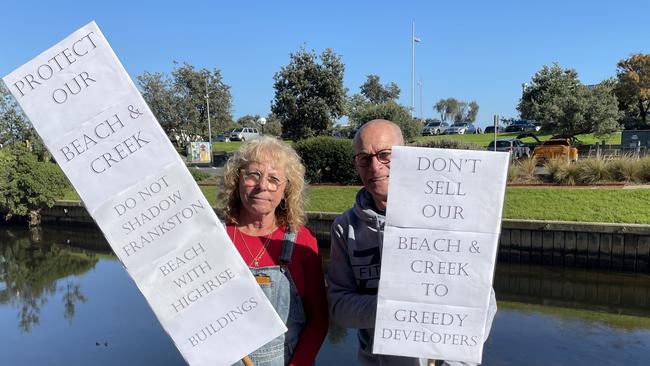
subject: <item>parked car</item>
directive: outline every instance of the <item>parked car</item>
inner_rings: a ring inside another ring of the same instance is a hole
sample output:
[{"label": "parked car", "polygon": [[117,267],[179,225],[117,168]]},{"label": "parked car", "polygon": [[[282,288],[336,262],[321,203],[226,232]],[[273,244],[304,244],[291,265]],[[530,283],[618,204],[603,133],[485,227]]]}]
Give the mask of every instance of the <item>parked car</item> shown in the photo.
[{"label": "parked car", "polygon": [[578,159],[578,153],[577,149],[573,144],[573,138],[569,136],[554,136],[548,140],[541,143],[541,145],[536,146],[532,155],[538,165],[543,165],[546,161],[559,159],[571,162],[576,162]]},{"label": "parked car", "polygon": [[505,128],[505,132],[534,132],[540,130],[534,124],[526,120],[518,120],[520,121],[515,121],[509,125]]},{"label": "parked car", "polygon": [[470,134],[481,133],[481,130],[474,125],[470,123],[462,122],[457,122],[452,125],[446,129],[445,133],[448,134]]},{"label": "parked car", "polygon": [[218,134],[220,135],[213,136],[212,140],[214,141],[212,142],[229,142],[230,140],[230,135],[228,134]]},{"label": "parked car", "polygon": [[230,135],[230,140],[235,141],[244,141],[256,138],[260,136],[259,131],[255,128],[246,127],[244,128],[238,128],[233,130]]},{"label": "parked car", "polygon": [[[495,129],[494,125],[490,125],[486,127],[485,126],[484,133],[494,133],[495,131]],[[505,132],[505,127],[501,126],[502,125],[497,125],[496,130],[497,133],[501,133]]]},{"label": "parked car", "polygon": [[529,147],[524,144],[521,140],[514,138],[506,138],[502,139],[496,139],[496,150],[495,147],[495,142],[494,140],[490,142],[487,148],[488,151],[492,151],[509,152],[512,159],[526,159],[530,157],[531,152]]},{"label": "parked car", "polygon": [[421,134],[421,135],[426,136],[437,135],[444,134],[449,125],[448,123],[439,121],[430,121],[432,122],[427,122],[423,127]]}]

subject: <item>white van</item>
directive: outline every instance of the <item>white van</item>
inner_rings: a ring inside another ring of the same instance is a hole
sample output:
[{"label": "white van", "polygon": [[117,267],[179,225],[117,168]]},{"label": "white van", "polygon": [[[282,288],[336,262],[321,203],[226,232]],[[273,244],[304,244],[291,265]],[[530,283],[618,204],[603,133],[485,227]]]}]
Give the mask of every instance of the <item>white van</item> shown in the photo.
[{"label": "white van", "polygon": [[247,127],[243,128],[238,128],[233,130],[230,134],[230,140],[235,141],[244,141],[256,138],[260,136],[259,132],[256,128],[252,128]]}]

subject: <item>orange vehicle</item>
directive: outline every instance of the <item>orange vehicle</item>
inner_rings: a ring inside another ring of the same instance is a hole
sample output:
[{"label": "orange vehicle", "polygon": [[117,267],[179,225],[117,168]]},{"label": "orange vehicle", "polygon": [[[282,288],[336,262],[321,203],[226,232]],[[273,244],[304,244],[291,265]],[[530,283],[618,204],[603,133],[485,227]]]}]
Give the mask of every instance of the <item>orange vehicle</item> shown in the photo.
[{"label": "orange vehicle", "polygon": [[535,159],[538,165],[542,165],[547,161],[560,159],[569,162],[576,162],[578,159],[578,152],[574,144],[575,139],[571,136],[561,135],[550,137],[552,138],[543,142],[534,148],[532,158]]}]

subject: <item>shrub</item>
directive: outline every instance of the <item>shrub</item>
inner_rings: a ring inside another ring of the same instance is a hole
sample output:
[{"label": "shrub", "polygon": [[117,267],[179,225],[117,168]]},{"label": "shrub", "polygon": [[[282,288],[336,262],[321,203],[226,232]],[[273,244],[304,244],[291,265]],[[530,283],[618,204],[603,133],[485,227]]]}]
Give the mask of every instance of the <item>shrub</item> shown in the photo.
[{"label": "shrub", "polygon": [[202,171],[197,168],[190,168],[189,170],[192,176],[196,182],[198,182],[206,180],[212,176],[209,173]]},{"label": "shrub", "polygon": [[[638,182],[642,181],[643,166],[643,162],[629,157],[620,157],[622,158],[613,159],[608,162],[608,170],[612,180],[624,182]],[[650,168],[650,161],[648,159],[646,168]]]},{"label": "shrub", "polygon": [[639,178],[640,182],[646,183],[650,182],[650,156],[645,156],[647,157],[642,158],[638,161],[640,173],[639,171]]},{"label": "shrub", "polygon": [[535,184],[541,181],[536,173],[537,168],[535,159],[524,159],[517,161],[511,162],[508,175],[510,176],[510,169],[514,170],[513,171],[513,178],[511,181],[509,176],[509,182],[527,184]]},{"label": "shrub", "polygon": [[507,177],[507,183],[515,183],[519,181],[517,181],[518,175],[518,169],[516,165],[514,164],[509,164],[508,168]]},{"label": "shrub", "polygon": [[315,137],[299,141],[294,144],[294,148],[301,157],[306,169],[306,179],[311,183],[329,183],[352,184],[359,183],[359,179],[355,170],[352,158],[353,154],[353,142],[349,139],[341,139],[330,137]]},{"label": "shrub", "polygon": [[556,183],[570,185],[575,185],[576,181],[577,173],[576,165],[568,162],[564,160],[549,160],[545,165],[551,176],[552,181]]},{"label": "shrub", "polygon": [[590,159],[584,159],[580,160],[575,163],[576,179],[577,182],[591,184],[589,183],[605,182],[611,180],[610,172],[608,168],[608,163],[604,159],[598,158],[592,158]]},{"label": "shrub", "polygon": [[45,206],[52,207],[57,199],[63,195],[69,184],[60,168],[54,163],[38,161],[36,155],[29,150],[23,143],[15,143],[2,150],[1,162],[4,178],[0,176],[0,209],[6,212],[5,219],[10,219],[13,215],[22,216],[29,215],[31,226],[40,223],[40,210]]}]

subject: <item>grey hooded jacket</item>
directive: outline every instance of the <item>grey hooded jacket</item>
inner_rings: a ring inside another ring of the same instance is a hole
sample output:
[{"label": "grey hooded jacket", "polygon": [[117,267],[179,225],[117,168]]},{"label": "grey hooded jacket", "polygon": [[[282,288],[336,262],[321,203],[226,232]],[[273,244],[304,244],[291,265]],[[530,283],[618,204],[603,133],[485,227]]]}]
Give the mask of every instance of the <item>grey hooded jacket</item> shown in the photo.
[{"label": "grey hooded jacket", "polygon": [[[369,192],[364,188],[357,193],[355,204],[335,220],[331,230],[331,243],[330,262],[327,275],[330,312],[332,318],[339,326],[359,329],[358,334],[359,346],[358,357],[362,365],[403,366],[426,364],[425,360],[415,358],[372,354],[375,318],[376,312],[385,216],[375,210],[373,201]],[[486,339],[491,327],[491,323],[496,311],[496,301],[492,292],[488,321],[486,325]],[[469,365],[466,363],[448,361],[443,365]]]}]

